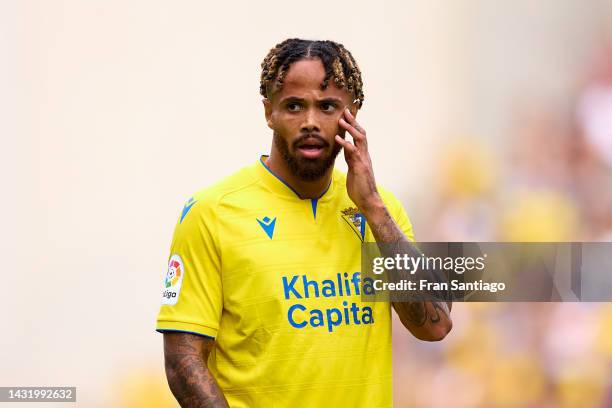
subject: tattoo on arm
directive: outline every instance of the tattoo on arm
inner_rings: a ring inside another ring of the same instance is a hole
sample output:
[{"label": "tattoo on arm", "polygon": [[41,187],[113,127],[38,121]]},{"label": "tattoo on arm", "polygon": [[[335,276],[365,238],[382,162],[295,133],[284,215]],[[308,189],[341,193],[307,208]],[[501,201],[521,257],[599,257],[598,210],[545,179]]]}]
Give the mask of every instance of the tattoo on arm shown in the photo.
[{"label": "tattoo on arm", "polygon": [[[393,302],[393,306],[404,323],[416,328],[421,328],[428,322],[434,325],[450,318],[450,308],[452,303],[441,301],[432,301],[416,300],[407,302]],[[384,244],[388,256],[393,256],[396,254],[406,254],[412,257],[416,257],[420,256],[419,250],[407,239],[391,216],[385,207],[382,219],[374,223],[369,223],[377,243]]]},{"label": "tattoo on arm", "polygon": [[227,402],[211,372],[206,367],[208,356],[214,346],[214,340],[191,334],[175,332],[175,333],[164,333],[164,347],[166,374],[172,392],[182,407],[197,408],[228,407]]},{"label": "tattoo on arm", "polygon": [[413,324],[419,327],[424,325],[427,320],[427,310],[426,305],[424,301],[419,301],[417,302],[411,302],[406,304],[408,310],[406,314],[409,321]]},{"label": "tattoo on arm", "polygon": [[402,239],[406,239],[393,219],[386,208],[384,210],[384,220],[376,225],[370,225],[374,236],[377,242],[385,243],[387,244],[401,241]]},{"label": "tattoo on arm", "polygon": [[[447,304],[443,302],[436,302],[414,301],[412,302],[394,302],[393,306],[402,320],[406,320],[411,325],[415,327],[422,327],[428,322],[435,325],[441,322],[444,317],[448,318],[450,314]],[[431,307],[427,306],[431,303]]]}]

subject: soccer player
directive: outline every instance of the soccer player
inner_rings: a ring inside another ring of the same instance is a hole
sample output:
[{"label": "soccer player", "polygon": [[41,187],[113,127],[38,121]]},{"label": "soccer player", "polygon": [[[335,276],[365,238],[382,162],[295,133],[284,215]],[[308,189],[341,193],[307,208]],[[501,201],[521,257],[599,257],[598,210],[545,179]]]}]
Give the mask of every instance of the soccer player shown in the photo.
[{"label": "soccer player", "polygon": [[[365,130],[355,119],[364,101],[361,73],[351,53],[338,42],[289,39],[273,47],[263,61],[260,87],[267,124],[273,135],[270,155],[259,157],[255,163],[195,194],[185,205],[176,225],[156,330],[164,335],[165,368],[171,391],[183,407],[387,407],[392,406],[391,303],[361,301],[361,242],[412,244],[413,228],[400,202],[390,192],[376,185]],[[404,326],[419,339],[434,341],[444,338],[452,326],[447,302],[414,301],[392,303]],[[339,150],[344,150],[348,174],[333,168]],[[353,142],[344,138],[347,131]]]}]

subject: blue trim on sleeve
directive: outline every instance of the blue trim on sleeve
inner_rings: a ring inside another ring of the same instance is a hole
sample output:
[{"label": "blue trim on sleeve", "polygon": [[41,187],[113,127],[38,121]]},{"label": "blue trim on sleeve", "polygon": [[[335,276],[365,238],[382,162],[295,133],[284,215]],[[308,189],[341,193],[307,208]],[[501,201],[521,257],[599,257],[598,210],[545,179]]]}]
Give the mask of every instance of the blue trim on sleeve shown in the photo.
[{"label": "blue trim on sleeve", "polygon": [[213,337],[199,333],[188,331],[181,330],[167,329],[156,329],[157,332],[162,333],[174,332],[185,333],[191,334],[215,340],[215,337]]}]

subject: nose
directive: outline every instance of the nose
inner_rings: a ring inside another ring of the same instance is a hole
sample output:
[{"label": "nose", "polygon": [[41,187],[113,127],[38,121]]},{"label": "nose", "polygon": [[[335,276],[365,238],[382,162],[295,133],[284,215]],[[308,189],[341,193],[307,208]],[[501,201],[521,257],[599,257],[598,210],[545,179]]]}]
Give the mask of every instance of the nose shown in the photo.
[{"label": "nose", "polygon": [[301,132],[306,133],[319,132],[320,130],[316,109],[306,109],[301,127]]}]

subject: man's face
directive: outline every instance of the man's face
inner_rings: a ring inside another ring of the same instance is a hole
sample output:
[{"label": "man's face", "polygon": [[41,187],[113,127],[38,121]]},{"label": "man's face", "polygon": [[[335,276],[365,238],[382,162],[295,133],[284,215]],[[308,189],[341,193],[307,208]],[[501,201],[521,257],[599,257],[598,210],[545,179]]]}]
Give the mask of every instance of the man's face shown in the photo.
[{"label": "man's face", "polygon": [[324,90],[320,89],[325,76],[324,66],[319,59],[306,59],[292,63],[284,79],[282,89],[272,91],[271,100],[265,99],[264,103],[268,125],[274,132],[274,145],[293,174],[304,181],[319,180],[333,164],[341,148],[334,140],[335,135],[339,134],[344,137],[344,132],[337,123],[344,109],[350,106],[351,100],[349,93],[343,88],[336,88],[331,77],[328,87]]}]

